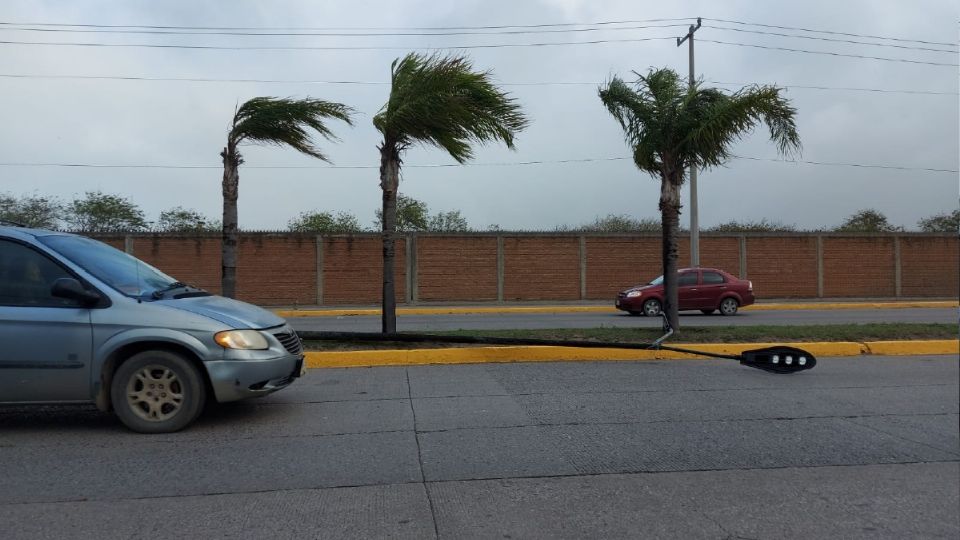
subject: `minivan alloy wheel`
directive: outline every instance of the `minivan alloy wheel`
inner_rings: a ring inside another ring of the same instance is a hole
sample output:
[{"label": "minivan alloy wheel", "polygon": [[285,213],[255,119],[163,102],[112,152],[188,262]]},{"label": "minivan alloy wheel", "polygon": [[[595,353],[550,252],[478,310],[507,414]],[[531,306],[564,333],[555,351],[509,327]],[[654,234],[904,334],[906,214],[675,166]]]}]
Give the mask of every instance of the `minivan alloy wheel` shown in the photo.
[{"label": "minivan alloy wheel", "polygon": [[650,316],[658,316],[662,310],[661,303],[657,299],[651,298],[644,302],[643,307],[643,311],[645,315]]},{"label": "minivan alloy wheel", "polygon": [[130,408],[136,415],[145,420],[155,422],[170,419],[180,411],[184,398],[182,385],[175,372],[165,367],[156,365],[150,365],[141,369],[130,378],[127,387],[127,397]]}]

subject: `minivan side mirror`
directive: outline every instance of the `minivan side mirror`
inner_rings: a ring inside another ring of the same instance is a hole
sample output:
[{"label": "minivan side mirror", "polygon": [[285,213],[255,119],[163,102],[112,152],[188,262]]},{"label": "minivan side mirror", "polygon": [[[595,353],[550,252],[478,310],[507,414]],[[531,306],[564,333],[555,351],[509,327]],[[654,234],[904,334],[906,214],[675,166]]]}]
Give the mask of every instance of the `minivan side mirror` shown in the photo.
[{"label": "minivan side mirror", "polygon": [[73,278],[59,278],[53,284],[51,290],[51,295],[58,298],[63,298],[77,301],[86,306],[94,305],[100,301],[100,296],[96,293],[86,290],[80,282]]}]

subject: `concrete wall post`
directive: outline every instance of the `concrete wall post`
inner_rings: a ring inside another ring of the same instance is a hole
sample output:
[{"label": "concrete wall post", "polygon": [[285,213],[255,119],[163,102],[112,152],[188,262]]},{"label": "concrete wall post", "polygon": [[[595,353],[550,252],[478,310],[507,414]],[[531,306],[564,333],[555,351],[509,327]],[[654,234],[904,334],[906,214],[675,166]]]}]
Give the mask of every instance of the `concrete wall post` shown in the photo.
[{"label": "concrete wall post", "polygon": [[406,274],[407,294],[407,303],[418,303],[418,270],[417,247],[417,237],[414,233],[406,237],[406,252],[407,270]]},{"label": "concrete wall post", "polygon": [[324,237],[319,235],[315,237],[316,247],[316,303],[318,306],[323,305],[324,299]]},{"label": "concrete wall post", "polygon": [[823,250],[824,252],[823,243],[823,239],[822,235],[816,235],[817,245],[817,298],[823,298],[824,294],[824,273]]},{"label": "concrete wall post", "polygon": [[894,247],[894,265],[895,287],[895,296],[899,298],[902,296],[902,279],[901,252],[900,237],[895,235],[893,239]]},{"label": "concrete wall post", "polygon": [[587,254],[586,237],[581,235],[579,238],[579,260],[580,282],[580,299],[584,301],[587,297]]},{"label": "concrete wall post", "polygon": [[503,236],[497,236],[497,302],[504,302],[504,270],[505,266],[504,255],[504,240]]},{"label": "concrete wall post", "polygon": [[739,275],[740,279],[747,279],[747,258],[746,235],[739,235],[739,268],[740,266]]}]

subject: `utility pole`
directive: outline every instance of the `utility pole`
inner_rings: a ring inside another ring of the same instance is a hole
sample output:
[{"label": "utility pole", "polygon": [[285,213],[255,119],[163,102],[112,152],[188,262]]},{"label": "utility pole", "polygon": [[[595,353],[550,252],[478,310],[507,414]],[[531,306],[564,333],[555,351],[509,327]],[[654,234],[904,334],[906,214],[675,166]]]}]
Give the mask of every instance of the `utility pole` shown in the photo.
[{"label": "utility pole", "polygon": [[[690,243],[691,267],[700,267],[699,248],[699,232],[698,209],[697,182],[697,170],[695,165],[691,165],[690,168]],[[693,88],[695,81],[694,52],[694,33],[702,26],[702,20],[698,16],[696,25],[690,25],[687,35],[682,38],[677,38],[677,47],[681,46],[687,40],[689,44],[689,87]]]}]

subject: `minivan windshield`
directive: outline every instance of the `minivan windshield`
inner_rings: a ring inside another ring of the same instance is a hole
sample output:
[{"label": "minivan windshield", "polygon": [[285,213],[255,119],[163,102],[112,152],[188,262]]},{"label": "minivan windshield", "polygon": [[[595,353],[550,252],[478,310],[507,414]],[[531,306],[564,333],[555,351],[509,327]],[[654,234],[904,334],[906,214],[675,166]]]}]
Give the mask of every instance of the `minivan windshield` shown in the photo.
[{"label": "minivan windshield", "polygon": [[149,296],[156,291],[161,291],[179,283],[175,279],[163,273],[157,269],[130,255],[101,242],[84,237],[67,235],[50,235],[38,237],[39,241],[79,266],[100,280],[123,294],[132,297]]},{"label": "minivan windshield", "polygon": [[661,285],[663,282],[663,277],[662,275],[649,282],[648,286],[649,285]]}]

